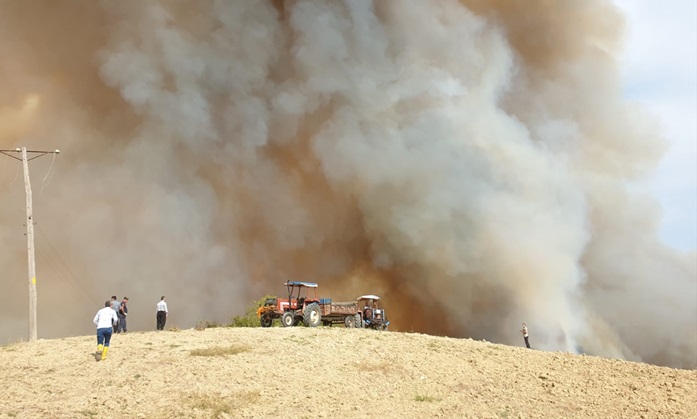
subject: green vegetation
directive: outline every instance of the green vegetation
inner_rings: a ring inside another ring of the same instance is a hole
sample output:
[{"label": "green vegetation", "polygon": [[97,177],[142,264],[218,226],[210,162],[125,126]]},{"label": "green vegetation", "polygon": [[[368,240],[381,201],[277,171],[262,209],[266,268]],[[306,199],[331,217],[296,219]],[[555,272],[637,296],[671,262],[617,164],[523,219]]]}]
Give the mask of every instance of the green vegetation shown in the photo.
[{"label": "green vegetation", "polygon": [[257,310],[264,305],[267,299],[276,298],[275,296],[267,295],[258,300],[252,301],[250,305],[246,310],[244,314],[233,317],[229,324],[221,324],[213,321],[203,320],[199,321],[195,326],[195,330],[202,331],[209,328],[228,327],[259,327],[261,326],[259,317],[257,315]]},{"label": "green vegetation", "polygon": [[243,315],[235,316],[229,325],[229,327],[260,327],[260,320],[257,313],[258,308],[263,306],[268,298],[277,298],[273,296],[267,295],[256,301],[252,301],[251,306],[247,309]]}]

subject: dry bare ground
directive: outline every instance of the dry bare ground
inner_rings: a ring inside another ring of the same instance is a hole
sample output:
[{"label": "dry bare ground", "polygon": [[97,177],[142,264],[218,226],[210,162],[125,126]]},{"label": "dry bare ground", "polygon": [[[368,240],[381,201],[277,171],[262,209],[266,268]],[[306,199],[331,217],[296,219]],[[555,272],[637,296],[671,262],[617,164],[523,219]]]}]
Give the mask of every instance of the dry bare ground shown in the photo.
[{"label": "dry bare ground", "polygon": [[596,417],[601,418],[640,418],[697,417],[697,371],[678,370],[638,363],[561,353],[543,352],[476,341],[413,334],[339,328],[228,328],[134,333],[114,336],[107,360],[95,361],[96,338],[92,336],[22,342],[0,347],[0,417],[26,418],[117,418],[303,417],[352,418],[422,418],[433,417],[532,418]]}]

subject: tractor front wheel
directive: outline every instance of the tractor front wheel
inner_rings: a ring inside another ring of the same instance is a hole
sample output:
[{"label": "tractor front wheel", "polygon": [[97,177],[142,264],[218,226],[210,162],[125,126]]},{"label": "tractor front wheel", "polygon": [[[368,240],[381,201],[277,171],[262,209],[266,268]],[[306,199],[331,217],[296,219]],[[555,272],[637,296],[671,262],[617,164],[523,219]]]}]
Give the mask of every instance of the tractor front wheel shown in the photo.
[{"label": "tractor front wheel", "polygon": [[267,315],[262,315],[260,319],[261,328],[262,327],[270,327],[272,324],[272,320],[271,316]]},{"label": "tractor front wheel", "polygon": [[295,323],[295,317],[293,312],[291,311],[287,311],[286,313],[285,311],[281,317],[281,320],[282,326],[286,327],[290,327],[294,325]]},{"label": "tractor front wheel", "polygon": [[317,303],[312,303],[305,307],[303,314],[303,319],[305,326],[310,327],[316,327],[320,325],[321,321],[321,309]]}]

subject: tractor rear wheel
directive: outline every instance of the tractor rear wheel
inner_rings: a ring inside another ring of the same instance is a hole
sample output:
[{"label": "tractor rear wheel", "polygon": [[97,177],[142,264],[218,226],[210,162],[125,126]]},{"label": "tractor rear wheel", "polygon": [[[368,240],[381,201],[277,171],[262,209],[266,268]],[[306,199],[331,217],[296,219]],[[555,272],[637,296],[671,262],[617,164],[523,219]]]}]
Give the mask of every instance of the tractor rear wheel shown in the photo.
[{"label": "tractor rear wheel", "polygon": [[272,324],[272,320],[271,316],[267,315],[262,315],[260,319],[261,328],[262,327],[270,327]]},{"label": "tractor rear wheel", "polygon": [[293,312],[291,311],[286,311],[281,317],[281,322],[282,326],[286,327],[290,327],[295,325],[295,317]]},{"label": "tractor rear wheel", "polygon": [[356,327],[355,318],[352,316],[346,316],[344,320],[345,326],[348,328],[352,328]]},{"label": "tractor rear wheel", "polygon": [[310,327],[315,327],[320,325],[321,321],[321,309],[317,303],[311,303],[305,307],[303,314],[303,319],[305,326]]},{"label": "tractor rear wheel", "polygon": [[356,328],[361,328],[363,327],[361,315],[359,314],[355,314],[354,316],[355,320],[355,324],[354,322]]}]

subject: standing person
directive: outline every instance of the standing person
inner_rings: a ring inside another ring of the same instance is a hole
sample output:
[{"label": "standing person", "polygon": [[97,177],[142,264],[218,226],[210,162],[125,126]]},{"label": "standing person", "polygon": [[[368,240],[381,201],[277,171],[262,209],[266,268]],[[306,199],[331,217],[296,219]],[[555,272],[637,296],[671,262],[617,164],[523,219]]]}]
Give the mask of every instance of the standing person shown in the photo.
[{"label": "standing person", "polygon": [[97,312],[93,320],[93,322],[97,328],[97,338],[98,344],[97,353],[101,353],[101,360],[106,359],[113,330],[113,326],[118,320],[116,312],[111,307],[111,301],[107,300],[104,307]]},{"label": "standing person", "polygon": [[160,301],[157,304],[157,314],[156,318],[157,322],[157,330],[164,330],[165,324],[167,319],[168,313],[167,303],[165,301],[165,296],[162,296]]},{"label": "standing person", "polygon": [[521,332],[523,335],[525,343],[527,348],[531,348],[529,342],[528,327],[527,329],[526,323],[522,323],[522,327]]},{"label": "standing person", "polygon": [[[116,295],[115,295],[111,297],[110,306],[117,314],[117,317],[120,310],[120,304],[121,304],[118,300]],[[117,332],[118,330],[118,319],[117,319],[117,323],[114,324],[113,328],[113,332]]]},{"label": "standing person", "polygon": [[127,302],[128,304],[128,297],[124,297],[120,305],[119,310],[117,313],[118,317],[118,322],[117,333],[122,333],[120,332],[127,333],[127,322],[126,318],[128,313]]}]

